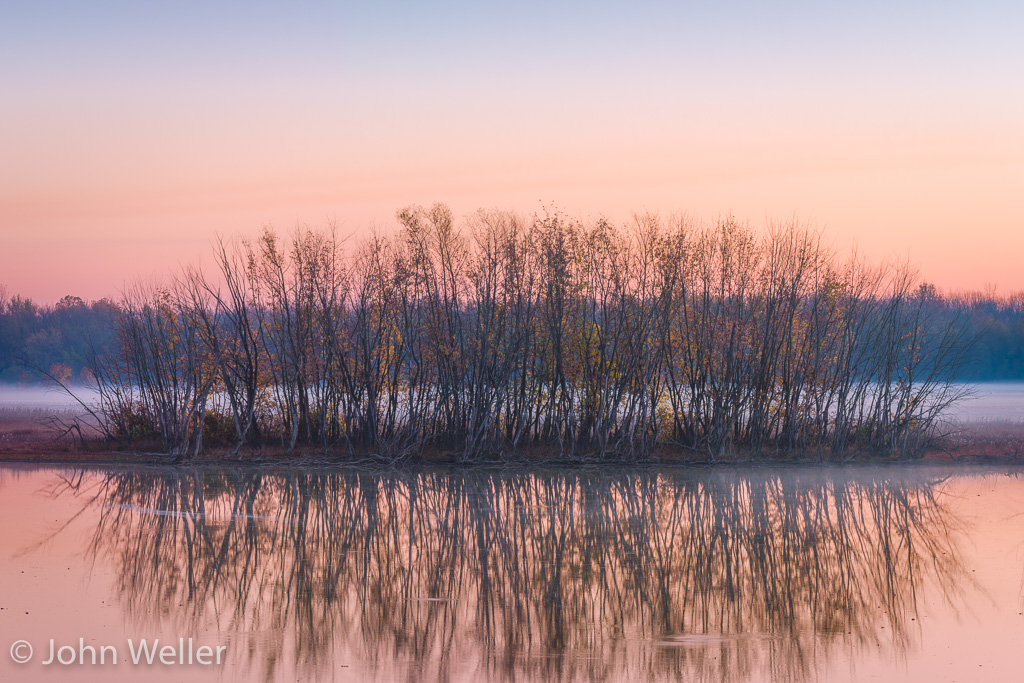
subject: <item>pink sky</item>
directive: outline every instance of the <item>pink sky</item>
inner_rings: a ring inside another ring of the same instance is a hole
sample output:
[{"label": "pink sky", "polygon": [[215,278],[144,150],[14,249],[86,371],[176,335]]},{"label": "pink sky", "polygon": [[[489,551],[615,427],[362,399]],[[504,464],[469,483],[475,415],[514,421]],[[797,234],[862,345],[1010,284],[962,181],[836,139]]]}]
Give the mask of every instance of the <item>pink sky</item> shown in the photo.
[{"label": "pink sky", "polygon": [[538,8],[479,14],[441,4],[435,14],[399,19],[372,11],[254,13],[245,23],[227,13],[192,22],[199,5],[156,17],[143,10],[51,19],[26,11],[9,22],[0,58],[18,66],[0,78],[7,96],[0,112],[0,280],[8,289],[47,303],[69,293],[91,299],[115,294],[125,282],[207,258],[212,237],[336,220],[347,234],[392,225],[395,210],[411,203],[447,202],[459,215],[494,206],[530,213],[548,202],[575,216],[626,220],[632,211],[683,212],[707,220],[728,212],[755,225],[792,217],[823,227],[839,250],[856,247],[870,258],[909,257],[927,279],[946,289],[1024,289],[1024,205],[1019,196],[1024,183],[1024,95],[1019,86],[1024,54],[1007,27],[1015,19],[986,11],[921,15],[865,5],[863,16],[787,9],[762,17],[639,6],[633,13],[554,14],[539,23],[529,14]]}]

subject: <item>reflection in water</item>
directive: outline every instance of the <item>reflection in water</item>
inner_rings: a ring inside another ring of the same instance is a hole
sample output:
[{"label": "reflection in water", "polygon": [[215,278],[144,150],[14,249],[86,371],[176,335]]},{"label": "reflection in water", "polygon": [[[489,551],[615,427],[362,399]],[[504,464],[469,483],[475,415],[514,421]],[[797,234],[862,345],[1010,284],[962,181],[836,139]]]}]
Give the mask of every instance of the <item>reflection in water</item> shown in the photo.
[{"label": "reflection in water", "polygon": [[898,657],[914,644],[917,603],[923,590],[949,591],[967,581],[957,548],[958,528],[936,493],[937,479],[897,470],[756,469],[751,473],[648,470],[424,472],[288,471],[159,468],[81,475],[68,481],[64,490],[87,498],[102,511],[89,549],[95,559],[115,560],[122,601],[134,622],[186,634],[216,629],[247,644],[230,648],[251,675],[327,677],[336,665],[352,664],[381,677],[412,680],[460,677],[590,679],[670,678],[736,680],[757,677],[800,679],[812,674],[829,658],[882,648]]}]

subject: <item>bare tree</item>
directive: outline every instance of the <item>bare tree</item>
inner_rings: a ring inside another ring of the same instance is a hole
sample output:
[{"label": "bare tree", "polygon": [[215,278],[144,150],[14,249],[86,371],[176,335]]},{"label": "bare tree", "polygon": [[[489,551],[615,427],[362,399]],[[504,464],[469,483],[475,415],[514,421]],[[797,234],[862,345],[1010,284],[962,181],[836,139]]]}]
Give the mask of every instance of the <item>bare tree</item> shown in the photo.
[{"label": "bare tree", "polygon": [[948,408],[964,394],[956,379],[972,340],[971,327],[905,264],[869,265],[854,256],[843,262],[823,244],[822,233],[793,221],[771,225],[762,234],[728,216],[704,225],[685,218],[640,214],[626,227],[601,219],[583,223],[552,210],[527,218],[501,211],[480,211],[460,224],[445,205],[401,209],[396,234],[375,233],[348,250],[333,229],[300,228],[284,237],[267,228],[255,240],[215,243],[216,278],[189,267],[168,288],[135,287],[122,297],[117,353],[97,359],[95,372],[109,421],[107,432],[124,440],[154,435],[169,453],[198,455],[208,435],[215,443],[230,442],[232,453],[275,443],[287,451],[314,448],[327,454],[393,459],[432,454],[463,461],[539,454],[562,459],[641,459],[677,451],[709,458],[793,454],[805,457],[843,457],[868,450],[912,458],[926,448]]}]

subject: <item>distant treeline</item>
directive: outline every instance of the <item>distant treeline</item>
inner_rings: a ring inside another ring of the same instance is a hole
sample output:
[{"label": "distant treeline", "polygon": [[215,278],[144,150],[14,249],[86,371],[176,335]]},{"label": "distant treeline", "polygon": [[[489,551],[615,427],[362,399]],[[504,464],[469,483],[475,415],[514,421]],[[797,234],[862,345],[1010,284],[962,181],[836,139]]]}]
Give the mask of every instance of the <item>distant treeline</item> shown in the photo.
[{"label": "distant treeline", "polygon": [[481,211],[459,224],[444,205],[399,211],[400,231],[348,243],[331,230],[298,229],[287,239],[269,230],[252,240],[221,241],[215,249],[216,273],[189,268],[164,286],[136,286],[114,303],[66,298],[52,308],[5,296],[0,311],[0,378],[25,378],[26,364],[65,382],[85,380],[99,388],[103,407],[94,417],[106,438],[128,445],[151,444],[183,457],[202,453],[205,444],[234,448],[315,448],[342,456],[372,454],[395,458],[441,453],[457,458],[541,456],[643,458],[667,449],[715,458],[733,452],[839,455],[865,450],[914,455],[926,446],[945,410],[961,393],[954,380],[1024,379],[1024,300],[968,295],[942,296],[906,266],[839,258],[823,244],[820,233],[792,223],[773,226],[761,235],[729,218],[707,225],[646,215],[628,226],[576,221],[556,212],[525,218],[510,212]]},{"label": "distant treeline", "polygon": [[107,299],[87,303],[77,296],[65,296],[53,306],[37,305],[30,299],[15,295],[11,298],[4,287],[0,284],[0,382],[34,383],[51,381],[38,371],[41,370],[55,374],[63,380],[75,383],[91,382],[91,375],[87,367],[94,350],[106,352],[114,347],[118,304]]},{"label": "distant treeline", "polygon": [[1018,292],[1008,296],[998,296],[993,293],[962,292],[944,295],[941,300],[949,309],[964,312],[970,323],[974,344],[958,377],[964,381],[1024,381],[1024,292]]}]

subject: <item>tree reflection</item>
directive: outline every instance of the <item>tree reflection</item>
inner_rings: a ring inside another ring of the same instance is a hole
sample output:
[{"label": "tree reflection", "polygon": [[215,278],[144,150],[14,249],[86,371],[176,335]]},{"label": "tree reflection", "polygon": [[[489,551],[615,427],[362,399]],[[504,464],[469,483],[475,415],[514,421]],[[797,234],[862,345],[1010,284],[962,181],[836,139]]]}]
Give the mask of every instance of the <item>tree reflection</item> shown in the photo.
[{"label": "tree reflection", "polygon": [[214,629],[247,644],[230,648],[252,672],[269,680],[288,673],[323,678],[338,664],[351,664],[377,676],[413,680],[479,676],[506,679],[799,679],[809,676],[828,660],[882,647],[899,657],[915,642],[918,601],[923,591],[937,591],[951,601],[966,578],[958,549],[959,528],[936,492],[939,479],[915,470],[756,469],[752,472],[675,470],[589,471],[386,472],[184,468],[107,472],[98,482],[67,485],[80,496],[89,488],[101,510],[89,550],[94,559],[115,560],[123,603],[135,623],[185,634]]}]

